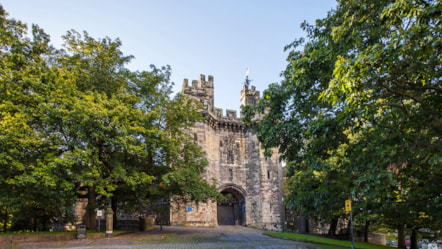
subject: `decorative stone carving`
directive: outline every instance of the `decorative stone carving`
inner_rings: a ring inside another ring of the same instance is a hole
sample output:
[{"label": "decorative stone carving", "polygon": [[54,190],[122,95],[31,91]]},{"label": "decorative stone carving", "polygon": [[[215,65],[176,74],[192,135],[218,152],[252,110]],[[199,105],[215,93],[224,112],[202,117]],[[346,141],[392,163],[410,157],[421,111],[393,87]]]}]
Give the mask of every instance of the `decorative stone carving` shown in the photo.
[{"label": "decorative stone carving", "polygon": [[220,153],[221,163],[224,163],[232,165],[233,164],[239,164],[240,162],[240,153],[239,142],[236,142],[234,136],[228,136],[221,140],[219,150],[220,148]]}]

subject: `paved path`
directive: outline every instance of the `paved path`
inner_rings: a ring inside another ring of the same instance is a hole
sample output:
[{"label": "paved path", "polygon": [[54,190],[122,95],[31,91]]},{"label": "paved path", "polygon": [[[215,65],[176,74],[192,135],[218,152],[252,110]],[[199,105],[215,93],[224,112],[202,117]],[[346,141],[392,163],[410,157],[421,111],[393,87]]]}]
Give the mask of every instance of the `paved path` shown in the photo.
[{"label": "paved path", "polygon": [[67,241],[55,242],[23,243],[12,245],[5,248],[55,248],[86,249],[139,249],[143,248],[150,249],[208,249],[232,248],[257,249],[316,249],[314,246],[293,241],[275,238],[263,235],[263,231],[239,226],[221,226],[214,228],[203,228],[173,227],[165,226],[161,232],[157,226],[154,230],[147,232],[140,232],[117,236],[113,238],[103,239],[88,239]]}]

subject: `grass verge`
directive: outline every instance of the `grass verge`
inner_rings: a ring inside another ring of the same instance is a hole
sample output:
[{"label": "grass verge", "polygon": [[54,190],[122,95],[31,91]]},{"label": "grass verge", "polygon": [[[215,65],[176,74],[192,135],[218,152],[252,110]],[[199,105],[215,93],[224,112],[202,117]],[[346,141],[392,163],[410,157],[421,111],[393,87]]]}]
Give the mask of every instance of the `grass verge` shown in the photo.
[{"label": "grass verge", "polygon": [[[301,234],[290,233],[276,232],[266,232],[265,234],[273,236],[291,239],[304,242],[315,244],[315,246],[322,249],[343,248],[351,248],[351,241],[347,241],[332,239],[316,236]],[[362,242],[355,242],[355,248],[362,249],[392,249],[392,247],[384,245],[380,245]]]}]

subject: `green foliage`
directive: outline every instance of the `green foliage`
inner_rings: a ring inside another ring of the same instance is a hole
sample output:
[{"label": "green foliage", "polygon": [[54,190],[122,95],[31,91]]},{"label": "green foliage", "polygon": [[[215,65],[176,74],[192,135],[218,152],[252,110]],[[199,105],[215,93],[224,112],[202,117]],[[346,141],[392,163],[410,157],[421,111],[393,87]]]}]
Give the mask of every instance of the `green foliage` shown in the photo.
[{"label": "green foliage", "polygon": [[[256,112],[264,115],[256,127],[259,138],[265,148],[277,147],[283,158],[289,162],[291,191],[288,204],[300,212],[315,217],[329,217],[326,207],[335,201],[341,205],[332,206],[337,215],[342,211],[344,198],[353,199],[357,219],[374,218],[392,227],[405,226],[413,229],[426,228],[441,228],[442,180],[440,140],[442,128],[442,109],[441,56],[442,49],[441,2],[437,0],[423,1],[377,1],[368,0],[364,1],[339,1],[337,8],[329,12],[326,18],[316,21],[315,25],[301,24],[307,34],[307,40],[300,39],[285,47],[289,53],[283,82],[269,86],[257,107],[246,107],[249,123]],[[338,178],[337,182],[329,181],[327,177]]]},{"label": "green foliage", "polygon": [[[50,222],[49,218],[66,219],[70,216],[64,207],[72,205],[76,196],[70,191],[74,185],[70,181],[71,177],[63,170],[57,167],[57,159],[59,155],[57,151],[58,146],[52,138],[49,127],[45,121],[46,117],[47,106],[52,102],[51,93],[57,87],[47,83],[54,79],[56,72],[48,63],[55,56],[55,52],[49,45],[49,37],[35,25],[32,28],[32,39],[25,37],[26,26],[18,21],[7,19],[7,14],[0,7],[1,39],[0,48],[2,52],[0,56],[1,63],[0,98],[0,183],[1,192],[0,201],[4,217],[2,221],[5,224],[14,221],[13,227],[18,224],[18,216],[27,219],[21,228],[28,229],[46,229]],[[4,224],[3,230],[9,229]],[[38,226],[38,218],[42,225]]]},{"label": "green foliage", "polygon": [[132,72],[125,67],[132,57],[122,55],[120,41],[107,38],[96,40],[85,32],[81,34],[71,29],[64,37],[64,49],[56,49],[51,46],[49,36],[37,26],[32,26],[32,38],[28,38],[26,25],[7,17],[6,12],[0,7],[0,190],[0,212],[5,229],[12,223],[12,229],[45,230],[54,222],[65,222],[72,218],[71,209],[79,196],[83,196],[86,189],[89,200],[89,212],[110,202],[123,204],[126,209],[141,207],[144,200],[153,201],[175,195],[185,195],[194,200],[206,200],[216,195],[214,188],[203,181],[201,174],[206,164],[200,149],[193,144],[193,140],[184,130],[201,118],[194,102],[181,96],[171,97],[170,68],[150,66],[149,70]]}]

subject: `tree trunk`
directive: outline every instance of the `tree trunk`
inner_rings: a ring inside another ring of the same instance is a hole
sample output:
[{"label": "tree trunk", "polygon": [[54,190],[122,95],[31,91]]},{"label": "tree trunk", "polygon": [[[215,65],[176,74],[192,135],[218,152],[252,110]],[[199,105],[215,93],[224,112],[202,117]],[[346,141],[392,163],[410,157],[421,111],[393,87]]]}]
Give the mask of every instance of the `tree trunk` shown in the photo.
[{"label": "tree trunk", "polygon": [[309,230],[310,227],[309,222],[309,218],[305,218],[305,225],[304,223],[305,229],[305,231],[308,235],[310,232],[310,228]]},{"label": "tree trunk", "polygon": [[111,199],[111,204],[113,212],[114,210],[113,219],[113,227],[114,231],[116,229],[118,224],[116,223],[118,222],[117,217],[117,209],[118,207],[116,194],[115,196],[115,193]]},{"label": "tree trunk", "polygon": [[35,216],[33,220],[33,230],[34,232],[38,232],[38,218]]},{"label": "tree trunk", "polygon": [[330,223],[330,225],[328,233],[329,236],[335,236],[336,234],[337,227],[338,221],[338,219],[337,218],[333,218]]},{"label": "tree trunk", "polygon": [[160,213],[160,231],[164,230],[163,229],[163,216],[161,212]]},{"label": "tree trunk", "polygon": [[87,214],[87,220],[86,225],[88,229],[95,229],[97,228],[96,211],[96,195],[95,191],[93,187],[88,187],[88,195]]},{"label": "tree trunk", "polygon": [[405,235],[404,226],[403,224],[398,226],[398,248],[403,249],[407,248],[406,247],[405,242]]},{"label": "tree trunk", "polygon": [[49,231],[49,217],[47,215],[43,215],[41,218],[41,231]]},{"label": "tree trunk", "polygon": [[3,228],[3,232],[5,233],[7,232],[8,218],[8,214],[9,214],[7,210],[7,207],[6,209],[4,219]]},{"label": "tree trunk", "polygon": [[418,249],[417,237],[418,233],[417,229],[413,227],[412,232],[410,239],[410,249]]},{"label": "tree trunk", "polygon": [[370,221],[367,219],[366,219],[364,231],[364,242],[368,242],[368,237],[369,229]]}]

